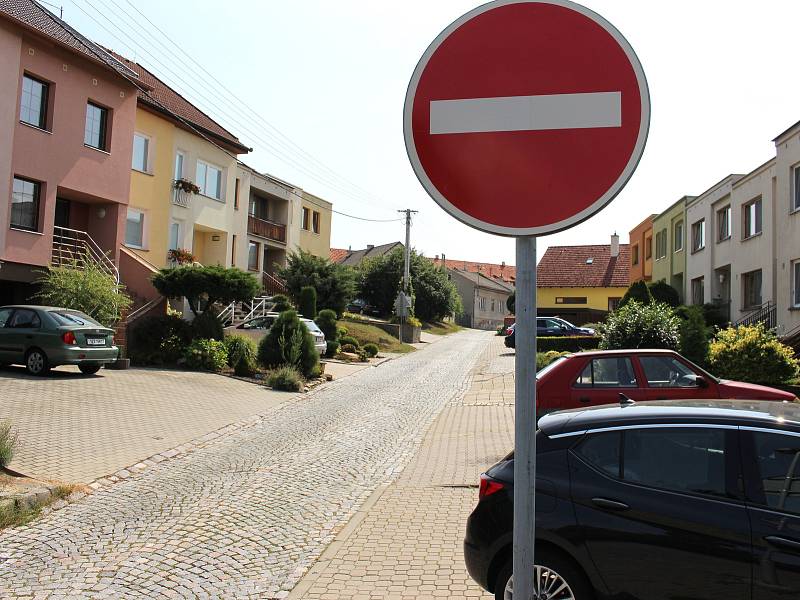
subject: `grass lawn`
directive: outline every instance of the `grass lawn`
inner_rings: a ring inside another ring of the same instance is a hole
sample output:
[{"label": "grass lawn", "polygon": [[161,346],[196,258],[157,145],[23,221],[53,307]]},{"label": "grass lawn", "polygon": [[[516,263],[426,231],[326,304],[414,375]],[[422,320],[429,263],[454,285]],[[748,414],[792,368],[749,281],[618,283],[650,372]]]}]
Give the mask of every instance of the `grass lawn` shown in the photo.
[{"label": "grass lawn", "polygon": [[373,343],[377,345],[380,351],[391,353],[407,353],[415,350],[415,348],[405,343],[401,343],[398,339],[375,326],[367,323],[360,323],[349,321],[338,321],[336,325],[348,329],[348,335],[355,337],[359,342],[361,346],[368,343]]},{"label": "grass lawn", "polygon": [[427,323],[423,324],[423,330],[424,332],[436,335],[446,335],[460,331],[464,328],[452,322],[434,322],[432,323]]}]

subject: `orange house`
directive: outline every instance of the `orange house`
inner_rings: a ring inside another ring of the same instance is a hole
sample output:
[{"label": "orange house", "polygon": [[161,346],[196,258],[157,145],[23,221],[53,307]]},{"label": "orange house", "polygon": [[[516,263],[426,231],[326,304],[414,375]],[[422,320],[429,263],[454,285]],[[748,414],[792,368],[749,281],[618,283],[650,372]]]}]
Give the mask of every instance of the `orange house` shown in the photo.
[{"label": "orange house", "polygon": [[649,281],[652,279],[653,255],[653,220],[657,215],[653,214],[648,217],[630,231],[629,237],[630,255],[631,264],[629,278],[629,283],[633,283],[640,280]]}]

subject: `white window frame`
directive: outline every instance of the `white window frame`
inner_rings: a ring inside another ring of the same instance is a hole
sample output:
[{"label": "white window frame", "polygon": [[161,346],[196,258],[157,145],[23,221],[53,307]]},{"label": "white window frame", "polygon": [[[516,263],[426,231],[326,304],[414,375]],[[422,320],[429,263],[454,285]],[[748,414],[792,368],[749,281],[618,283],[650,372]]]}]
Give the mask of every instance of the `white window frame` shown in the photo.
[{"label": "white window frame", "polygon": [[[262,249],[260,243],[253,240],[248,240],[247,268],[251,272],[256,272],[260,271],[261,267],[261,255]],[[254,269],[251,265],[250,260],[250,253],[252,248],[255,248],[256,252],[255,254],[256,262]]]},{"label": "white window frame", "polygon": [[[732,208],[730,204],[716,211],[717,221],[717,243],[719,243],[731,239],[732,235]],[[724,237],[722,234],[721,227],[723,222],[722,217],[724,216],[726,220],[725,222],[727,226]]]},{"label": "white window frame", "polygon": [[[763,230],[763,202],[761,196],[743,205],[742,223],[743,235],[742,239],[746,240],[761,234]],[[758,227],[760,221],[760,229]],[[758,206],[758,211],[755,210]]]},{"label": "white window frame", "polygon": [[[168,250],[176,250],[182,248],[182,234],[183,225],[181,221],[173,220],[170,225],[169,234],[169,245]],[[174,235],[175,239],[173,241],[173,231],[176,230],[178,234]]]},{"label": "white window frame", "polygon": [[[147,220],[145,211],[131,207],[128,207],[126,217],[125,233],[124,246],[137,249],[146,249],[146,222]],[[141,216],[141,245],[131,242],[129,242],[127,232],[129,218],[132,212],[137,213]]]},{"label": "white window frame", "polygon": [[[705,284],[704,277],[702,276],[692,279],[690,282],[690,288],[691,300],[693,305],[703,305],[705,302]],[[698,298],[695,292],[698,287],[702,290],[702,297],[699,298],[700,302],[697,302]]]},{"label": "white window frame", "polygon": [[[196,184],[200,189],[200,193],[205,196],[221,202],[225,202],[225,187],[224,183],[225,179],[225,170],[221,167],[203,160],[198,160],[196,170]],[[219,173],[219,177],[218,181],[219,185],[219,196],[208,193],[207,185],[208,181],[208,169],[213,169]],[[200,176],[201,164],[204,169],[204,175],[202,180]]]},{"label": "white window frame", "polygon": [[[684,221],[682,220],[675,223],[673,230],[673,238],[674,252],[679,252],[683,251],[684,245]],[[677,235],[678,232],[678,228],[680,228],[680,235]]]},{"label": "white window frame", "polygon": [[[691,247],[693,253],[701,251],[706,247],[705,239],[706,235],[705,218],[702,218],[692,224],[691,239]],[[699,243],[696,247],[695,243],[695,226],[698,226],[700,232],[700,236]]]},{"label": "white window frame", "polygon": [[[152,137],[135,131],[133,138],[132,169],[139,172],[150,174],[152,173],[152,162],[151,158],[152,154]],[[143,168],[140,168],[134,164],[136,152],[136,139],[139,138],[145,141],[145,145],[144,163]]]},{"label": "white window frame", "polygon": [[800,308],[800,259],[791,260],[791,286],[790,293],[792,297],[790,304],[792,308]]},{"label": "white window frame", "polygon": [[311,227],[311,209],[306,207],[302,207],[301,216],[301,226],[302,230],[306,231],[310,231]]},{"label": "white window frame", "polygon": [[[751,310],[762,305],[764,301],[764,284],[763,269],[755,269],[741,274],[742,288],[742,310]],[[759,276],[758,302],[749,303],[748,284],[754,277],[757,272]]]},{"label": "white window frame", "polygon": [[[175,154],[175,159],[173,163],[173,171],[174,179],[177,180],[184,178],[186,169],[186,153],[178,149]],[[177,166],[178,160],[179,156],[181,160],[181,169],[178,173]]]},{"label": "white window frame", "polygon": [[790,189],[791,187],[790,206],[790,212],[795,212],[800,211],[800,163],[793,166],[790,171],[791,176]]}]

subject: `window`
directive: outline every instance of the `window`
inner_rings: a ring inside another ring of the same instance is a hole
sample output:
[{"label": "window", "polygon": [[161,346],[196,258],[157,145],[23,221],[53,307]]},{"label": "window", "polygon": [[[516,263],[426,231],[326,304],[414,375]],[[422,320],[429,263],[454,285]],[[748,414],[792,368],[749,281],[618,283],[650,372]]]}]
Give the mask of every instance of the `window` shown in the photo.
[{"label": "window", "polygon": [[718,231],[717,241],[720,242],[729,239],[731,236],[731,206],[729,205],[717,211],[717,225]]},{"label": "window", "polygon": [[753,438],[763,497],[755,500],[773,509],[791,513],[800,514],[800,477],[797,472],[800,467],[800,437],[771,433],[753,432]]},{"label": "window", "polygon": [[691,292],[692,304],[696,305],[700,305],[704,304],[704,277],[699,277],[691,280]]},{"label": "window", "polygon": [[248,248],[248,269],[252,271],[259,271],[259,261],[260,243],[250,241]]},{"label": "window", "polygon": [[179,222],[173,221],[170,227],[169,248],[171,250],[175,250],[179,249],[181,244],[181,240],[180,231],[181,227]]},{"label": "window", "polygon": [[705,220],[701,219],[692,225],[692,252],[696,252],[705,248]]},{"label": "window", "polygon": [[222,191],[222,170],[204,162],[198,160],[197,167],[197,183],[203,195],[219,200],[223,200]]},{"label": "window", "polygon": [[234,209],[237,210],[239,209],[240,189],[240,179],[236,177],[235,181],[234,198]]},{"label": "window", "polygon": [[743,240],[759,234],[762,232],[762,201],[760,197],[758,199],[745,205],[743,208],[744,213],[743,220]]},{"label": "window", "polygon": [[133,143],[133,147],[132,168],[139,171],[145,172],[149,172],[149,151],[150,141],[148,137],[138,134],[134,134]]},{"label": "window", "polygon": [[609,297],[608,300],[608,311],[611,312],[615,311],[619,308],[619,304],[621,300],[621,297]]},{"label": "window", "polygon": [[20,121],[45,130],[47,123],[47,112],[49,85],[26,74],[23,77],[21,98],[20,99]]},{"label": "window", "polygon": [[742,274],[743,304],[744,309],[760,307],[762,304],[762,271],[760,269]]},{"label": "window", "polygon": [[800,260],[794,260],[791,265],[792,289],[792,301],[791,303],[793,307],[800,307]]},{"label": "window", "polygon": [[587,297],[556,297],[555,301],[558,304],[587,304]]},{"label": "window", "polygon": [[639,360],[644,372],[648,385],[655,388],[676,387],[690,388],[697,387],[696,374],[687,366],[675,358],[668,356],[641,356]]},{"label": "window", "polygon": [[791,201],[790,210],[800,210],[800,164],[792,169],[792,182]]},{"label": "window", "polygon": [[676,223],[674,229],[674,236],[673,245],[675,253],[683,250],[683,239],[684,235],[683,228],[683,221],[679,221],[681,222]]},{"label": "window", "polygon": [[575,387],[610,388],[633,388],[638,386],[630,358],[625,357],[593,358],[586,366],[575,382]]},{"label": "window", "polygon": [[317,234],[321,233],[320,232],[320,213],[316,211],[313,211],[312,220],[312,231]]},{"label": "window", "polygon": [[233,234],[232,236],[231,253],[230,267],[235,267],[236,246],[237,238],[236,234]]},{"label": "window", "polygon": [[181,152],[177,152],[175,158],[175,162],[174,179],[178,180],[183,178],[184,166],[184,154]]},{"label": "window", "polygon": [[10,328],[37,328],[41,327],[41,321],[39,316],[35,311],[27,309],[17,309],[12,317],[10,322],[6,325]]},{"label": "window", "polygon": [[638,244],[634,244],[631,249],[631,263],[633,266],[638,265],[639,261],[639,248]]},{"label": "window", "polygon": [[11,214],[11,219],[10,223],[11,227],[31,231],[38,231],[38,226],[39,208],[40,204],[41,184],[37,182],[15,177],[13,183]]},{"label": "window", "polygon": [[310,230],[310,210],[304,206],[302,209],[302,229],[307,231]]},{"label": "window", "polygon": [[102,150],[107,150],[107,132],[108,110],[93,103],[89,102],[86,109],[85,137],[84,140],[85,145]]},{"label": "window", "polygon": [[485,310],[486,308],[486,300],[484,297],[480,297],[479,295],[479,309],[481,310]]},{"label": "window", "polygon": [[667,229],[662,229],[661,231],[657,232],[655,237],[656,243],[656,259],[658,260],[667,257]]},{"label": "window", "polygon": [[144,247],[144,212],[131,208],[127,208],[127,214],[125,236],[125,244],[140,249]]},{"label": "window", "polygon": [[589,434],[576,449],[576,453],[587,462],[604,472],[615,477],[621,477],[620,467],[621,463],[621,432],[615,431]]},{"label": "window", "polygon": [[651,259],[652,255],[652,237],[647,237],[645,240],[645,256],[646,260]]},{"label": "window", "polygon": [[10,308],[0,309],[0,328],[4,328],[8,321],[10,316],[14,309]]},{"label": "window", "polygon": [[495,312],[495,299],[492,299],[491,302],[491,312]]}]

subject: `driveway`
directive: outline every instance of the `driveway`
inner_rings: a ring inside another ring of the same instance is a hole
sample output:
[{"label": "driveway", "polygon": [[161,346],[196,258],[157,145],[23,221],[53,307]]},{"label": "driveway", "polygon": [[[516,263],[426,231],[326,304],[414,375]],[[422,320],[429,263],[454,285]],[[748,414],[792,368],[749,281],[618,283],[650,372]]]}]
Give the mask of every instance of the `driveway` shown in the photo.
[{"label": "driveway", "polygon": [[87,483],[203,436],[228,425],[259,414],[296,396],[213,374],[149,369],[118,371],[103,369],[95,376],[85,376],[73,367],[60,367],[45,378],[27,376],[22,368],[0,368],[0,418],[9,419],[18,433],[19,446],[9,468],[26,475],[47,479]]}]

